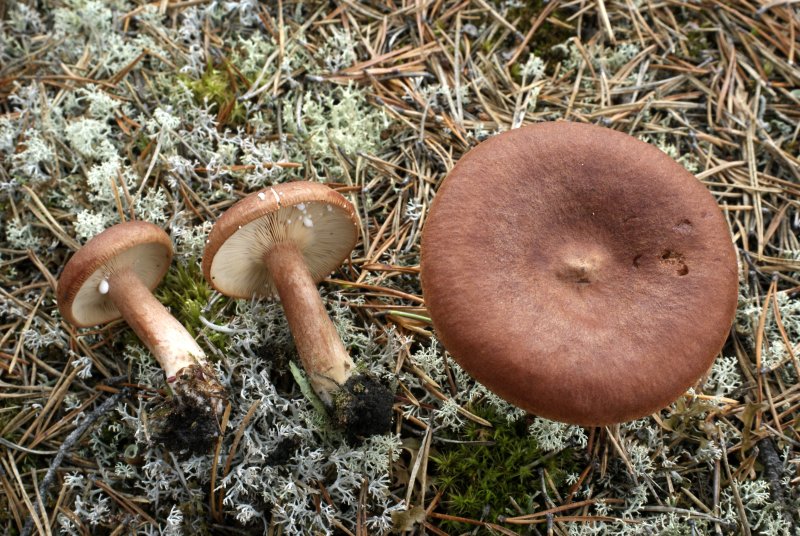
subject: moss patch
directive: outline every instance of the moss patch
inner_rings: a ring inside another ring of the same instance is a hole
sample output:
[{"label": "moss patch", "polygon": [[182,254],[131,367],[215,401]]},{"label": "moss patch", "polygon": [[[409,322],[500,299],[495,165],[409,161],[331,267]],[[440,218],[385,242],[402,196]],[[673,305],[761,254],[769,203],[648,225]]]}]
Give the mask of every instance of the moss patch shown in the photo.
[{"label": "moss patch", "polygon": [[225,65],[216,67],[209,64],[200,79],[193,79],[187,76],[180,77],[193,94],[197,103],[201,105],[206,102],[215,104],[219,122],[224,125],[238,126],[243,124],[246,118],[246,111],[244,107],[237,99],[239,86],[245,81],[233,71],[232,67]]},{"label": "moss patch", "polygon": [[[469,423],[458,439],[466,443],[441,447],[429,457],[435,464],[437,485],[445,490],[443,503],[448,514],[479,520],[496,522],[504,516],[521,515],[513,504],[512,499],[528,513],[543,508],[541,471],[546,470],[549,476],[557,486],[563,484],[565,475],[576,468],[572,449],[566,449],[538,464],[546,454],[529,434],[524,418],[515,423],[509,423],[492,409],[481,407],[471,411],[488,420],[494,425],[492,429]],[[444,522],[442,527],[456,531],[466,531],[475,527],[460,523]]]},{"label": "moss patch", "polygon": [[[228,302],[226,298],[220,297],[208,308],[213,291],[202,275],[199,265],[195,261],[184,264],[180,263],[170,270],[161,285],[156,291],[156,296],[186,328],[194,338],[205,327],[199,317],[212,319],[221,311]],[[217,348],[226,349],[229,338],[227,334],[217,331],[205,329],[206,336]]]},{"label": "moss patch", "polygon": [[[557,25],[545,20],[536,30],[529,44],[529,48],[533,54],[547,62],[556,61],[562,59],[560,52],[551,49],[555,46],[562,43],[574,35],[574,31],[560,25]],[[534,0],[529,2],[522,2],[520,6],[509,9],[507,17],[509,21],[519,20],[515,27],[524,35],[530,30],[532,23],[547,6],[547,2],[543,0]],[[549,16],[563,22],[567,17],[565,10],[556,8]]]}]

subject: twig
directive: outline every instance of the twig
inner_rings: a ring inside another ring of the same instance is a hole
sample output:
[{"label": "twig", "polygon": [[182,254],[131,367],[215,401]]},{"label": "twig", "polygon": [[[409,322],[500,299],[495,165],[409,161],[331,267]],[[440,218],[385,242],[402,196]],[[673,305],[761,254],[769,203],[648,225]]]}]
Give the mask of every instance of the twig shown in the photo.
[{"label": "twig", "polygon": [[[65,439],[59,448],[48,469],[39,487],[39,495],[44,502],[48,491],[55,479],[57,471],[68,452],[80,439],[83,434],[88,430],[91,425],[107,412],[121,399],[128,394],[128,389],[124,388],[107,399],[87,416]],[[38,504],[34,504],[33,512],[29,515],[19,536],[30,536],[34,523],[34,516],[39,516],[39,509]]]}]

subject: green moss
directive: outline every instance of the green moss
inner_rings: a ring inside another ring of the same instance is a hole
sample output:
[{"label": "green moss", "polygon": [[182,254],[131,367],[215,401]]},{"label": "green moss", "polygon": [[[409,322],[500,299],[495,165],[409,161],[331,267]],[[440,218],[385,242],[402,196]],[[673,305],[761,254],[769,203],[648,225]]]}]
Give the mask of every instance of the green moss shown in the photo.
[{"label": "green moss", "polygon": [[[214,318],[227,303],[227,299],[223,297],[218,298],[209,310],[205,310],[212,295],[213,291],[202,275],[199,265],[195,262],[189,262],[184,264],[180,263],[173,269],[169,271],[161,285],[156,292],[156,296],[187,329],[195,338],[205,327],[200,319],[201,315],[208,319]],[[227,348],[229,335],[205,328],[206,337],[218,348]]]},{"label": "green moss", "polygon": [[519,62],[512,64],[510,71],[512,78],[518,83],[522,83],[522,66]]},{"label": "green moss", "polygon": [[691,30],[686,33],[686,43],[690,58],[695,58],[699,57],[703,50],[706,50],[710,48],[706,35],[707,32],[699,30]]},{"label": "green moss", "polygon": [[137,157],[143,153],[151,142],[151,138],[147,136],[146,132],[142,129],[137,132],[135,139],[133,141],[133,149]]},{"label": "green moss", "polygon": [[[566,449],[538,464],[545,454],[537,443],[528,433],[524,419],[514,423],[509,423],[492,409],[483,407],[471,409],[475,413],[493,423],[494,427],[490,429],[470,423],[457,439],[471,442],[441,449],[430,456],[435,465],[437,485],[445,489],[443,504],[448,514],[469,518],[495,522],[502,516],[519,515],[511,499],[528,512],[543,508],[541,489],[541,470],[547,470],[549,477],[559,486],[568,472],[573,472],[577,466],[571,449]],[[464,531],[472,528],[464,524],[445,522],[444,527],[456,531]],[[474,442],[487,442],[480,445]]]},{"label": "green moss", "polygon": [[192,92],[197,103],[201,105],[207,102],[215,104],[218,115],[221,123],[237,126],[243,124],[246,118],[246,112],[244,106],[237,100],[238,94],[238,87],[247,82],[235,74],[231,68],[226,65],[218,67],[209,65],[198,80],[182,74],[181,79]]},{"label": "green moss", "polygon": [[[500,12],[505,12],[507,20],[513,23],[519,33],[517,36],[508,35],[504,41],[496,37],[481,38],[479,45],[484,53],[491,54],[497,52],[498,46],[514,48],[519,44],[518,37],[524,35],[530,30],[532,23],[546,6],[546,0],[533,0],[528,2],[524,2],[518,7],[511,8],[506,11],[501,5],[495,2],[495,8]],[[552,70],[552,68],[558,60],[562,59],[562,53],[552,48],[564,42],[575,34],[573,30],[552,23],[546,20],[541,24],[528,44],[528,50],[538,57],[548,63],[548,70]],[[562,9],[556,9],[548,16],[561,21],[566,21],[567,15]],[[522,80],[516,63],[512,68],[512,76],[518,84]],[[523,55],[520,61],[524,61],[525,55]]]},{"label": "green moss", "polygon": [[[529,48],[536,56],[549,63],[554,63],[560,59],[560,53],[552,50],[553,47],[564,42],[575,34],[573,30],[557,25],[545,20],[535,32],[529,44]],[[509,9],[507,17],[509,21],[519,20],[516,24],[517,29],[524,35],[530,30],[532,23],[547,6],[546,0],[534,0],[527,2],[522,2],[520,6]],[[560,21],[565,21],[566,17],[564,10],[556,9],[548,16]]]}]

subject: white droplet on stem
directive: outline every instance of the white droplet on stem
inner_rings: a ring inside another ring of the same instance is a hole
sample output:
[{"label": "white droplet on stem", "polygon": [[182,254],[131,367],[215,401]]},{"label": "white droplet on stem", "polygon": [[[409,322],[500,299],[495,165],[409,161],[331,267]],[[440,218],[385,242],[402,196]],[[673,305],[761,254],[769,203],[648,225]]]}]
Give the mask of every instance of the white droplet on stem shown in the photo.
[{"label": "white droplet on stem", "polygon": [[313,227],[313,222],[311,218],[309,217],[304,217],[303,220],[303,225],[308,228]]},{"label": "white droplet on stem", "polygon": [[98,288],[98,292],[103,295],[107,294],[109,291],[109,283],[107,279],[104,279],[99,283]]},{"label": "white droplet on stem", "polygon": [[301,203],[297,205],[297,207],[301,212],[305,212],[306,208],[304,203]]}]

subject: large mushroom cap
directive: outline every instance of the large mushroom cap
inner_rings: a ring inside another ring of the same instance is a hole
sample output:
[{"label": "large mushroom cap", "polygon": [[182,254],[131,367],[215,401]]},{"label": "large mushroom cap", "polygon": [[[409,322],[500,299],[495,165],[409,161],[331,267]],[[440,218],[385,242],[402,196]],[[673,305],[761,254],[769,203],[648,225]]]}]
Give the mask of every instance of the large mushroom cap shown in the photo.
[{"label": "large mushroom cap", "polygon": [[737,302],[737,264],[727,225],[712,196],[698,180],[658,149],[622,133],[595,126],[564,122],[539,124],[506,132],[479,145],[460,160],[438,191],[423,232],[421,269],[424,297],[438,335],[449,352],[474,377],[508,401],[543,417],[581,425],[598,425],[621,422],[652,414],[676,399],[708,369],[726,340]]},{"label": "large mushroom cap", "polygon": [[264,256],[274,244],[292,242],[298,247],[315,282],[319,282],[342,263],[350,254],[358,238],[358,221],[352,205],[339,193],[322,184],[307,182],[295,182],[276,185],[247,196],[226,211],[215,224],[210,234],[203,259],[204,275],[214,288],[226,295],[239,298],[270,297],[275,294],[275,287],[264,263]]},{"label": "large mushroom cap", "polygon": [[109,228],[92,238],[70,259],[59,278],[57,296],[59,310],[64,318],[78,327],[87,327],[105,323],[120,317],[119,312],[101,286],[116,270],[131,269],[149,289],[156,287],[168,270],[173,254],[172,244],[165,232],[152,223],[136,221],[119,224]]}]

